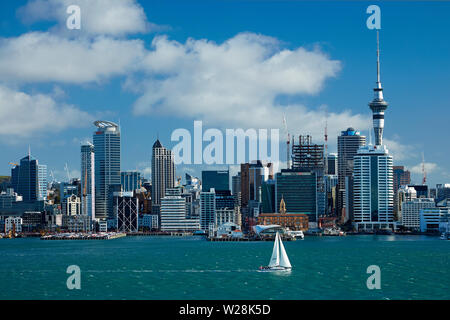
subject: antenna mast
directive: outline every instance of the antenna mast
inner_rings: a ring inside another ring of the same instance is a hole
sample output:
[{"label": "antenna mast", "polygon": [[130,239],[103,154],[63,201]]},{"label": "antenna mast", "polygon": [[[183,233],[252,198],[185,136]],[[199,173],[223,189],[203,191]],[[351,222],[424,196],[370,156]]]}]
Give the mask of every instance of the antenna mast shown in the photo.
[{"label": "antenna mast", "polygon": [[324,174],[327,175],[328,173],[328,137],[327,122],[328,114],[326,111],[325,126],[325,130],[324,135],[325,143],[324,168]]},{"label": "antenna mast", "polygon": [[426,183],[426,176],[425,163],[424,154],[422,151],[422,175],[423,173],[422,185],[425,185]]}]

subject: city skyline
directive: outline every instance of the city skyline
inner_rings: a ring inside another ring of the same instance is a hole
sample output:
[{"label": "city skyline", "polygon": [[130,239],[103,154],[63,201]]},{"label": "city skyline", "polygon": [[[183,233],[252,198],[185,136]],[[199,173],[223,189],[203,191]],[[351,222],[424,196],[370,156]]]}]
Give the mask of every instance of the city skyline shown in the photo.
[{"label": "city skyline", "polygon": [[[79,49],[82,56],[87,52],[95,58],[97,53],[90,50],[95,45],[101,46],[97,36],[102,35],[121,50],[123,60],[131,54],[126,49],[140,40],[148,63],[160,61],[163,48],[170,50],[181,48],[178,58],[180,75],[186,75],[185,65],[186,59],[195,58],[187,55],[188,48],[199,50],[215,50],[225,58],[233,54],[243,58],[258,59],[258,54],[262,53],[270,58],[282,52],[292,54],[292,61],[285,62],[290,69],[310,56],[320,60],[328,70],[314,83],[301,84],[303,69],[295,69],[294,83],[283,81],[284,88],[270,87],[266,89],[274,94],[265,98],[268,110],[273,110],[275,100],[283,110],[270,116],[270,122],[263,120],[263,125],[282,127],[283,112],[287,113],[290,134],[312,134],[315,143],[322,144],[325,119],[324,104],[329,115],[329,152],[335,152],[338,134],[352,126],[368,138],[372,126],[367,106],[375,80],[376,34],[365,27],[367,3],[355,3],[340,11],[341,19],[325,14],[314,22],[304,16],[325,9],[331,12],[334,4],[316,5],[309,3],[286,3],[281,5],[282,9],[291,8],[302,18],[295,25],[289,13],[286,18],[293,28],[288,28],[275,13],[275,19],[265,26],[256,18],[250,23],[222,4],[209,4],[208,8],[219,7],[239,19],[231,25],[219,20],[208,33],[187,25],[187,19],[176,19],[180,14],[157,2],[151,4],[132,1],[125,2],[131,12],[140,12],[138,21],[148,22],[153,33],[136,26],[123,30],[95,29],[88,19],[80,35],[74,36],[57,29],[63,23],[56,13],[47,17],[32,10],[31,1],[6,5],[0,52],[3,56],[17,45],[24,45],[24,56],[36,37],[41,37],[42,42],[62,50],[67,46]],[[186,120],[154,110],[139,110],[139,101],[150,102],[139,88],[152,79],[140,78],[126,64],[122,70],[94,70],[89,74],[57,74],[50,68],[24,73],[23,78],[1,79],[0,111],[12,121],[0,131],[0,140],[4,156],[0,169],[1,175],[9,175],[8,161],[22,158],[29,144],[32,151],[60,181],[66,176],[63,167],[67,162],[73,176],[81,177],[78,152],[81,144],[91,135],[92,121],[98,118],[119,122],[122,128],[122,171],[138,169],[149,179],[151,146],[158,134],[164,145],[171,149],[170,133],[177,128],[192,129],[193,120],[203,120],[206,126],[222,129],[226,127],[246,128],[246,124],[222,113],[222,120],[204,110],[190,110],[192,105],[182,105],[189,113],[180,113]],[[432,23],[422,26],[408,25],[410,31],[406,35],[398,25],[420,15],[429,22],[431,10],[436,15],[435,6],[449,6],[445,3],[432,5],[433,10],[415,3],[401,4],[382,3],[381,51],[383,83],[391,105],[386,114],[390,120],[386,128],[385,143],[394,159],[394,165],[403,165],[412,172],[412,183],[421,184],[421,153],[425,153],[428,185],[444,183],[450,179],[445,150],[445,123],[441,115],[446,112],[442,77],[449,64],[443,58],[449,50],[448,43],[442,41],[436,44],[441,52],[432,64],[426,58],[414,68],[421,77],[414,77],[414,82],[406,79],[411,63],[428,53],[414,43],[427,44],[425,37],[431,29],[435,40],[444,31]],[[38,121],[33,128],[25,121],[22,130],[15,130],[13,125],[19,116],[5,111],[5,101],[12,96],[17,97],[19,113],[24,102],[30,102],[31,107],[40,104],[43,116],[51,119]],[[182,166],[177,166],[177,176],[188,172],[199,177],[202,170],[226,169],[226,166]],[[229,75],[221,68],[216,70],[202,60],[200,65],[216,75],[225,84]],[[437,111],[434,116],[421,112],[425,101],[434,103],[429,108]],[[217,94],[217,107],[220,111],[228,103],[226,97]],[[268,3],[259,8],[261,14],[267,16],[274,7]],[[156,70],[154,66],[147,66],[152,73],[172,72],[173,65],[168,65],[166,70]],[[237,2],[244,13],[252,10],[248,2]],[[174,89],[183,88],[179,78],[175,78],[171,83]],[[310,34],[294,32],[308,25],[312,27]],[[280,154],[282,162],[285,154],[283,140],[280,135]],[[210,23],[209,18],[200,15],[197,24]],[[208,5],[200,1],[194,3],[188,12],[193,14],[197,5]],[[281,77],[286,70],[281,66],[272,73]],[[238,163],[230,168],[230,176],[235,175],[239,167]],[[261,101],[249,100],[249,111]],[[92,12],[88,18],[99,14],[96,8],[89,8]],[[332,28],[342,32],[331,37]],[[201,94],[196,87],[191,87],[193,94]],[[250,97],[247,92],[238,92],[241,97]],[[248,127],[255,127],[252,119],[248,119]],[[181,111],[165,105],[172,113]],[[18,18],[12,18],[11,11],[18,12]],[[357,45],[348,41],[357,36]],[[6,66],[1,64],[0,69],[8,74]],[[262,83],[256,83],[254,89],[261,89]],[[77,47],[83,40],[89,45]],[[143,133],[152,139],[141,139]],[[312,125],[305,124],[304,117],[310,121]],[[406,10],[405,16],[395,15]],[[263,65],[264,57],[256,61]],[[440,18],[440,24],[449,23]],[[439,64],[440,70],[435,69],[434,64]],[[210,87],[212,93],[217,93],[214,87]],[[298,109],[299,103],[307,109]],[[260,65],[251,63],[256,70]],[[403,41],[397,41],[401,33]],[[32,64],[40,61],[32,59]],[[49,48],[41,47],[42,52]]]}]

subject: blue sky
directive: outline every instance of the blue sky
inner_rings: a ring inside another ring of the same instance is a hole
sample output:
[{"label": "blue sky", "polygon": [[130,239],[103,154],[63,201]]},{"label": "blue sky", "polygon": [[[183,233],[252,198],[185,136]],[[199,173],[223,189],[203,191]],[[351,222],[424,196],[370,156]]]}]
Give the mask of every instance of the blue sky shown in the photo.
[{"label": "blue sky", "polygon": [[[170,135],[177,127],[192,130],[194,120],[203,120],[204,127],[227,128],[281,127],[283,114],[287,114],[289,131],[294,134],[312,134],[314,142],[323,143],[324,109],[328,112],[330,151],[335,151],[338,132],[352,125],[366,135],[371,128],[369,103],[375,83],[375,32],[366,28],[366,6],[376,3],[381,7],[381,76],[385,97],[390,105],[386,113],[385,130],[386,144],[394,156],[394,165],[406,165],[413,173],[413,182],[421,182],[420,165],[424,151],[429,184],[450,182],[448,129],[449,109],[448,95],[450,67],[450,43],[448,39],[450,2],[350,2],[264,1],[177,1],[91,0],[89,6],[85,0],[41,0],[38,7],[34,1],[3,1],[0,5],[0,139],[1,150],[0,174],[9,174],[9,161],[15,162],[26,154],[29,144],[34,155],[54,172],[57,179],[65,178],[64,163],[68,164],[74,176],[79,174],[79,142],[92,138],[92,120],[99,118],[120,122],[122,130],[122,170],[137,169],[149,174],[151,147],[158,134],[164,145],[171,147]],[[82,10],[82,30],[65,30],[66,8],[67,4],[79,4]],[[189,172],[199,175],[202,166],[178,166],[177,175]],[[120,21],[109,19],[107,12],[120,13]],[[268,66],[268,59],[279,56],[282,62]],[[209,75],[218,82],[201,82]],[[284,162],[285,149],[281,143],[280,154]],[[253,65],[244,71],[246,59]],[[245,71],[247,81],[239,80]]]}]

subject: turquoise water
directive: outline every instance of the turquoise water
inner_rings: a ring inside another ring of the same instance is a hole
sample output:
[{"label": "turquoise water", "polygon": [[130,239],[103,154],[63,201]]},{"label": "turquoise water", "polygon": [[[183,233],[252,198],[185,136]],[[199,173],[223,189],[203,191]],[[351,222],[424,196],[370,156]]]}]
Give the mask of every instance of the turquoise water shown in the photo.
[{"label": "turquoise water", "polygon": [[[256,271],[259,266],[268,264],[273,244],[269,242],[209,242],[197,237],[180,238],[162,237],[131,237],[101,241],[44,241],[34,238],[0,240],[0,299],[450,299],[450,241],[442,241],[435,237],[415,236],[367,236],[328,237],[307,237],[304,241],[285,242],[285,247],[294,268],[290,274],[261,273]],[[78,265],[81,269],[81,290],[69,290],[66,286],[67,277],[66,270],[69,265]],[[378,265],[381,269],[381,290],[367,290],[366,281],[369,276],[366,272],[368,265]]]}]

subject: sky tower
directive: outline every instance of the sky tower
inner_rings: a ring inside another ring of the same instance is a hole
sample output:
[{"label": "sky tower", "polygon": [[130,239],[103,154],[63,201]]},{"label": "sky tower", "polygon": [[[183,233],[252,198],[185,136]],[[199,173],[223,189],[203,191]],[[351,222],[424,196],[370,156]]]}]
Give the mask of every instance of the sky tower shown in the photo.
[{"label": "sky tower", "polygon": [[375,145],[382,145],[382,140],[384,125],[384,113],[388,106],[388,104],[383,98],[383,90],[380,79],[380,60],[379,37],[379,32],[377,29],[377,77],[376,88],[374,88],[374,99],[368,104],[373,113],[373,123],[375,138]]}]

